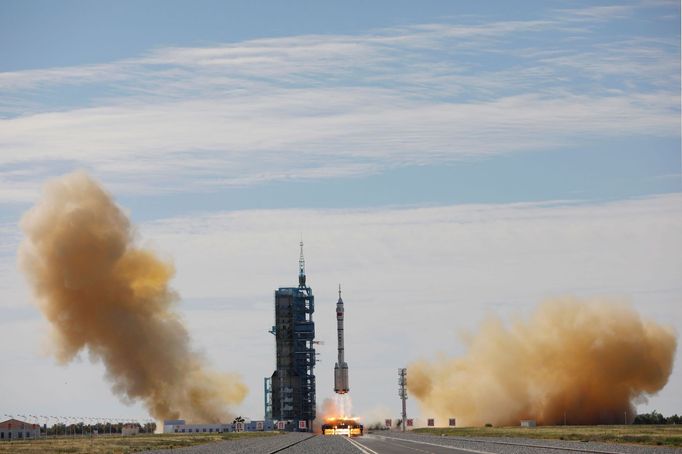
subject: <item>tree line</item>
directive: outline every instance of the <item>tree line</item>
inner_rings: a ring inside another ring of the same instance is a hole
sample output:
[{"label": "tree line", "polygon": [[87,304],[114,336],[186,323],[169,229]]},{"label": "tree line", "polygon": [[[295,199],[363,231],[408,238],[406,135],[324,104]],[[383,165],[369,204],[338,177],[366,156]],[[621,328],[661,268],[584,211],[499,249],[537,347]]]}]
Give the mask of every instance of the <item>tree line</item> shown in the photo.
[{"label": "tree line", "polygon": [[[102,423],[92,424],[76,423],[70,424],[58,423],[46,428],[41,428],[42,433],[49,436],[77,435],[110,434],[121,434],[123,429],[124,423]],[[139,428],[139,433],[154,433],[157,427],[155,423],[146,423],[143,425],[135,423]]]},{"label": "tree line", "polygon": [[664,424],[678,424],[682,423],[682,416],[674,415],[666,417],[660,413],[655,410],[650,413],[640,414],[635,417],[633,424],[645,424],[649,425]]}]

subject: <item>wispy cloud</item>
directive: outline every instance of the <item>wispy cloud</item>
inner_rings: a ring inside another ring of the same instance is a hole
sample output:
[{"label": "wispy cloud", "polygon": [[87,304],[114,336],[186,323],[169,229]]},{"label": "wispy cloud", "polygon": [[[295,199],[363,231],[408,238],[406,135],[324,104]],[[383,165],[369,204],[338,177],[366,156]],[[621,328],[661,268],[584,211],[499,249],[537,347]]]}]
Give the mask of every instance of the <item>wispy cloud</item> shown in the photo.
[{"label": "wispy cloud", "polygon": [[620,5],[599,5],[581,8],[563,9],[557,11],[563,20],[574,21],[607,21],[615,19],[621,19],[629,17],[637,10],[640,5],[634,4],[624,4]]},{"label": "wispy cloud", "polygon": [[[317,178],[375,173],[396,166],[444,162],[472,157],[577,145],[596,138],[632,136],[679,137],[679,41],[632,37],[624,38],[595,33],[592,22],[576,25],[576,18],[637,21],[628,15],[638,4],[554,11],[546,18],[511,21],[425,24],[380,30],[363,35],[318,35],[263,39],[197,48],[160,48],[134,58],[104,64],[0,73],[0,184],[1,202],[32,197],[22,186],[35,185],[35,178],[13,174],[14,169],[33,165],[86,167],[115,187],[130,192],[199,191],[227,185],[242,185],[274,180]],[[59,93],[69,89],[68,103]]]}]

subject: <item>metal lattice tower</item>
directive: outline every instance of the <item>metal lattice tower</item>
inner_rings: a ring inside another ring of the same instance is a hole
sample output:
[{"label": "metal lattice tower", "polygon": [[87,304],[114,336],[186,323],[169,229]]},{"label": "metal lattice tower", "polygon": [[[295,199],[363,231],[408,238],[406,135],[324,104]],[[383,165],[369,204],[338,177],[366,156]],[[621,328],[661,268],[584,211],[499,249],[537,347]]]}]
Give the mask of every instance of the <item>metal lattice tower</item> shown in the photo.
[{"label": "metal lattice tower", "polygon": [[406,431],[407,417],[406,407],[407,391],[407,368],[398,369],[399,396],[402,402],[402,424],[401,422],[402,431],[405,432]]},{"label": "metal lattice tower", "polygon": [[272,377],[264,377],[264,418],[267,422],[267,420],[272,420]]}]

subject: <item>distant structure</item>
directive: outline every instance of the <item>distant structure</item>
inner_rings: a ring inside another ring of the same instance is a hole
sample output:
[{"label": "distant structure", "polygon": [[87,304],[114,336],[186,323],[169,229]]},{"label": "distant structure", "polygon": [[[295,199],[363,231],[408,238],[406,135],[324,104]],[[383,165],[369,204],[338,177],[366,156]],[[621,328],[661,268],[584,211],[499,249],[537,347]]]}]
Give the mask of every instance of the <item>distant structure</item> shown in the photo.
[{"label": "distant structure", "polygon": [[189,433],[193,434],[239,432],[273,431],[275,428],[272,421],[265,420],[240,422],[227,424],[217,423],[219,424],[186,424],[185,420],[164,420],[163,433]]},{"label": "distant structure", "polygon": [[334,369],[334,392],[338,394],[345,394],[349,392],[348,366],[344,358],[344,304],[341,295],[341,287],[339,284],[339,298],[336,305],[337,325],[338,349],[338,359]]},{"label": "distant structure", "polygon": [[273,420],[272,411],[272,377],[264,377],[264,420]]},{"label": "distant structure", "polygon": [[140,430],[140,425],[136,423],[125,423],[122,427],[121,434],[124,436],[138,435]]},{"label": "distant structure", "polygon": [[279,288],[275,293],[275,324],[270,332],[276,336],[276,369],[271,378],[271,410],[272,418],[284,424],[284,430],[312,432],[312,421],[316,418],[316,387],[314,371],[316,356],[314,347],[315,329],[313,320],[314,306],[314,298],[311,288],[306,285],[305,263],[303,252],[303,243],[301,240],[300,249],[298,287],[289,287]]},{"label": "distant structure", "polygon": [[[405,423],[407,419],[406,403],[407,395],[407,368],[399,368],[398,371],[399,395],[401,399],[402,405],[402,424],[401,422],[402,431],[405,432],[406,430],[406,425]],[[433,427],[433,419],[428,419],[428,425]]]},{"label": "distant structure", "polygon": [[15,419],[11,419],[0,422],[0,441],[37,438],[40,437],[40,427],[39,425]]}]

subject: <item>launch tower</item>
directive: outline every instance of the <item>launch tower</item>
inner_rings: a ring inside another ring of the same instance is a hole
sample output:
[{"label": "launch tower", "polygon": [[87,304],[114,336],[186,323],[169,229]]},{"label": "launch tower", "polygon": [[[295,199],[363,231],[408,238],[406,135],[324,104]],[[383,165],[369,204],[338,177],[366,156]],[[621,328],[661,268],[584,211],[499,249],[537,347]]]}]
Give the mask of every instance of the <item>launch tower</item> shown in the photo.
[{"label": "launch tower", "polygon": [[316,416],[316,390],[314,368],[316,359],[314,346],[315,328],[313,320],[314,298],[311,288],[306,285],[305,263],[303,253],[303,242],[300,242],[301,249],[299,263],[299,287],[286,287],[275,290],[275,325],[271,331],[276,337],[276,370],[272,375],[272,419],[286,422],[286,430],[312,431],[312,423]]}]

